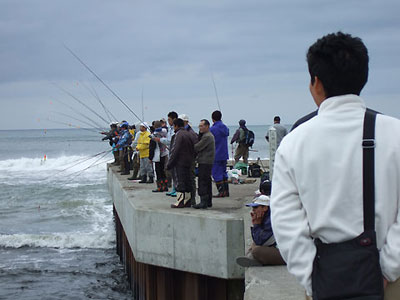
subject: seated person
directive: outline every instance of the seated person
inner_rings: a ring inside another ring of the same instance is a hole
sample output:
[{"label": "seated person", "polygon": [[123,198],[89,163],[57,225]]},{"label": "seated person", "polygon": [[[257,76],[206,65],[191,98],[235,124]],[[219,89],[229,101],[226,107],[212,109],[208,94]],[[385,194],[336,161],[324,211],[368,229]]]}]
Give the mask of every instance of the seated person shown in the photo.
[{"label": "seated person", "polygon": [[273,234],[271,222],[271,214],[269,204],[270,204],[271,182],[266,180],[260,184],[260,193],[250,204],[245,205],[252,208],[251,215],[253,227],[251,227],[251,231],[253,242],[249,250],[247,251],[246,256],[243,256],[236,258],[236,262],[243,267],[270,265],[284,265],[285,262],[281,256],[279,251]]}]

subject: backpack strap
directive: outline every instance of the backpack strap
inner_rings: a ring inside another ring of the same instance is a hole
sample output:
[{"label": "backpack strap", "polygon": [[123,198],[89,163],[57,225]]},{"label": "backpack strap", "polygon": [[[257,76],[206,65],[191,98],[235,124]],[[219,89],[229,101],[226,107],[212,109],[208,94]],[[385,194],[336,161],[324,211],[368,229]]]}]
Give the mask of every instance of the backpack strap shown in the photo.
[{"label": "backpack strap", "polygon": [[375,230],[375,161],[374,157],[375,151],[375,134],[376,112],[369,109],[367,109],[365,113],[364,120],[363,139],[362,143],[363,151],[363,201],[364,223],[364,231]]}]

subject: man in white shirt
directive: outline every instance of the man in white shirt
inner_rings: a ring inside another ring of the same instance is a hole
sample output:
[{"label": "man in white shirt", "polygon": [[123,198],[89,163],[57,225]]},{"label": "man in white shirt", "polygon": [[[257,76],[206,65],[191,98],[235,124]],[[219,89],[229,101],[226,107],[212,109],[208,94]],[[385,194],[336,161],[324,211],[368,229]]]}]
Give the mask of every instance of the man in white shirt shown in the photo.
[{"label": "man in white shirt", "polygon": [[[306,290],[307,295],[312,296],[311,277],[316,250],[314,239],[318,238],[325,243],[338,243],[357,237],[363,230],[363,206],[362,149],[363,121],[366,105],[359,95],[368,78],[368,52],[361,39],[339,32],[322,37],[310,47],[307,54],[308,67],[311,78],[310,91],[316,104],[319,108],[317,116],[298,127],[285,137],[277,150],[274,171],[271,206],[273,231],[282,255],[287,263],[289,272],[295,275]],[[385,299],[390,294],[393,299],[400,299],[400,217],[399,213],[400,201],[400,120],[377,114],[375,132],[375,227],[385,290]]]}]

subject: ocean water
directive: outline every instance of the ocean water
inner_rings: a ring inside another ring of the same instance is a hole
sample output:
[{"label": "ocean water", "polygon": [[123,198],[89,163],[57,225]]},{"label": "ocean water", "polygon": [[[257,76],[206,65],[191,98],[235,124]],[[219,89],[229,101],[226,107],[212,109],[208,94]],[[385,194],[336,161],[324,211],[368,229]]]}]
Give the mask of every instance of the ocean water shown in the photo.
[{"label": "ocean water", "polygon": [[[106,182],[106,163],[112,161],[109,144],[101,141],[100,133],[79,129],[61,129],[59,130],[22,130],[0,131],[0,299],[132,299],[123,268],[115,251],[115,239],[111,197],[108,192]],[[256,140],[249,158],[268,158],[268,146],[264,137],[269,125],[248,127],[255,132]],[[230,134],[233,135],[238,126],[230,126]]]},{"label": "ocean water", "polygon": [[[65,130],[48,130],[0,131],[0,299],[132,299],[123,269],[115,252],[115,241],[111,199],[106,187],[106,162],[111,160],[108,143],[100,141],[100,135],[89,131],[69,129]],[[108,151],[101,155],[89,157],[103,151]],[[45,154],[48,160],[43,160]]]}]

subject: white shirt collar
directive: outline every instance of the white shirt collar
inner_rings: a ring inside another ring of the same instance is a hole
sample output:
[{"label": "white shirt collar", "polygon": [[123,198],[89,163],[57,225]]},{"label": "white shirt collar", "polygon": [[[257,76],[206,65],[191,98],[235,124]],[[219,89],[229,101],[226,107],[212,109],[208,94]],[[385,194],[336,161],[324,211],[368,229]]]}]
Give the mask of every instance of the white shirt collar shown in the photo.
[{"label": "white shirt collar", "polygon": [[321,104],[318,111],[318,115],[323,114],[325,114],[331,112],[346,111],[356,109],[365,109],[366,107],[364,100],[360,97],[356,95],[352,94],[347,94],[349,95],[344,95],[332,97],[325,99]]}]

